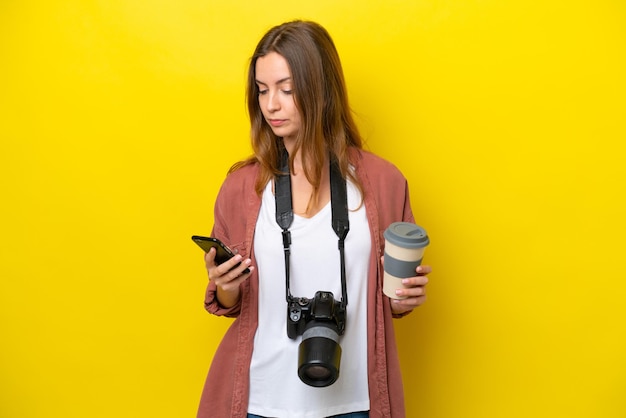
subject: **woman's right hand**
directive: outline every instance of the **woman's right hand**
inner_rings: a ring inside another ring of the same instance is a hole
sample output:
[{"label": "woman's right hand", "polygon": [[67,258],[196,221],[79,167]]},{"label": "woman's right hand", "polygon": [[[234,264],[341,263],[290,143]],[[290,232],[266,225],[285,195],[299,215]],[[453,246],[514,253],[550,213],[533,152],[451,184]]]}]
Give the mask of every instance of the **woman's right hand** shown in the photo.
[{"label": "woman's right hand", "polygon": [[[205,263],[210,281],[215,283],[217,290],[217,298],[220,305],[225,308],[229,308],[235,305],[238,301],[240,297],[240,284],[249,278],[254,268],[250,264],[252,259],[245,259],[244,261],[242,256],[238,254],[229,260],[221,264],[216,264],[215,259],[216,250],[212,247],[209,252],[205,254]],[[250,270],[248,273],[243,273],[246,268]],[[238,267],[234,268],[238,263],[242,263]]]}]

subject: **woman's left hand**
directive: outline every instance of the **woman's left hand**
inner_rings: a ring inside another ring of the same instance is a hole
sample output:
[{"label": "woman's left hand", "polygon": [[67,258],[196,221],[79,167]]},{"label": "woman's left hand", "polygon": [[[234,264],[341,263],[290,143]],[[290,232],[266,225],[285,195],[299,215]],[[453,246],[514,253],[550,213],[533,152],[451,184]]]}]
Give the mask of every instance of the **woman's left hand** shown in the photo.
[{"label": "woman's left hand", "polygon": [[396,292],[397,296],[404,298],[402,299],[392,299],[391,302],[392,312],[395,314],[402,314],[422,305],[426,299],[426,286],[428,282],[428,278],[427,275],[433,270],[429,265],[421,265],[416,268],[416,276],[403,279],[402,282],[405,288],[397,289]]}]

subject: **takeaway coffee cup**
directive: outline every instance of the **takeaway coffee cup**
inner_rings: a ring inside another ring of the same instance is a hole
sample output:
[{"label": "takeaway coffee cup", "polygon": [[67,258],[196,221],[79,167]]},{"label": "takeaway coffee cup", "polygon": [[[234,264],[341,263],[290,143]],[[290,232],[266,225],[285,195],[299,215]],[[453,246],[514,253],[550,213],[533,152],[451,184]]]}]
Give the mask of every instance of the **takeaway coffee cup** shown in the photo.
[{"label": "takeaway coffee cup", "polygon": [[397,222],[391,224],[384,232],[385,243],[384,266],[383,289],[384,294],[391,298],[398,299],[406,298],[395,295],[396,289],[404,288],[401,279],[416,276],[416,269],[421,263],[425,248],[429,243],[429,239],[425,230],[416,224],[404,222]]}]

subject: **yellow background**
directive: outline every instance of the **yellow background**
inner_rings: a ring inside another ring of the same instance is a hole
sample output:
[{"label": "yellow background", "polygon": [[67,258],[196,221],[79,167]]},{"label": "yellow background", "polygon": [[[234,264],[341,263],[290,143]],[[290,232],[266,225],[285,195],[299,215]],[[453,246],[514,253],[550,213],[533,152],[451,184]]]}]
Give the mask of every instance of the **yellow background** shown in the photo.
[{"label": "yellow background", "polygon": [[397,324],[409,417],[626,417],[625,226],[626,5],[622,0],[556,1],[526,0],[306,1],[118,0],[3,0],[0,5],[0,417],[193,417],[213,352],[230,321],[205,314],[202,303],[206,280],[201,251],[190,241],[190,235],[211,233],[213,200],[230,164],[250,153],[244,96],[246,62],[260,36],[271,26],[296,17],[318,20],[332,33],[342,57],[353,108],[369,149],[393,161],[409,178],[416,220],[432,235],[426,261],[434,266],[427,305]]}]

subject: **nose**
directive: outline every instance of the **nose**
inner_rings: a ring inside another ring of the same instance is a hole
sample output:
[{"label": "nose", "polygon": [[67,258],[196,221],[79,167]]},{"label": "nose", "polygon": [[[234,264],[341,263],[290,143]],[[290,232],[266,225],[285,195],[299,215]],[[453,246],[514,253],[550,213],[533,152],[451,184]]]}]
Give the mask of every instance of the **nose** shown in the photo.
[{"label": "nose", "polygon": [[274,112],[280,109],[280,104],[278,96],[275,92],[268,92],[267,99],[266,107],[269,112]]}]

